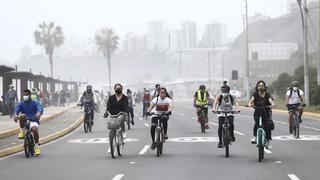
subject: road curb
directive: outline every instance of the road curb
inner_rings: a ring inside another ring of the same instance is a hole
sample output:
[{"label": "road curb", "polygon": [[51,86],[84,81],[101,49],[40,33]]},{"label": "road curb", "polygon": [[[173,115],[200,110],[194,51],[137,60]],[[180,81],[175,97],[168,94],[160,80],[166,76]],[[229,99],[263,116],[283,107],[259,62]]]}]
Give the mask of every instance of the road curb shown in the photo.
[{"label": "road curb", "polygon": [[[46,136],[42,138],[40,138],[39,143],[41,144],[45,144],[52,141],[64,136],[69,133],[76,129],[77,128],[81,125],[83,121],[83,117],[81,117],[69,126],[62,130],[54,133],[50,135]],[[21,145],[18,145],[11,147],[5,149],[0,151],[0,158],[13,154],[17,153],[24,150],[23,148],[23,144],[19,144]]]},{"label": "road curb", "polygon": [[[73,106],[69,108],[54,114],[46,116],[42,118],[41,117],[40,123],[48,122],[49,121],[55,118],[55,117],[59,116],[76,107],[77,106]],[[13,135],[15,135],[19,133],[20,129],[18,126],[17,128],[15,128],[8,130],[0,132],[0,139],[1,139],[12,136]]]}]

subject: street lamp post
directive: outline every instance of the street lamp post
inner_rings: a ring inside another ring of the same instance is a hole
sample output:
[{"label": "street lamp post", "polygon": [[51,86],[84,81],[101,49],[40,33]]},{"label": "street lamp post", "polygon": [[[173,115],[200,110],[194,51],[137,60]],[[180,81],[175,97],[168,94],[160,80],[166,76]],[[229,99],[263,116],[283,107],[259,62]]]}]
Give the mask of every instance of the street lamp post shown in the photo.
[{"label": "street lamp post", "polygon": [[211,54],[209,50],[208,55],[208,87],[209,91],[211,88],[211,67],[210,69],[211,65],[210,60],[211,60],[210,55],[211,57],[210,53]]},{"label": "street lamp post", "polygon": [[245,73],[244,85],[245,93],[245,99],[248,100],[249,100],[250,93],[249,86],[249,39],[248,22],[248,4],[247,0],[246,0],[245,5],[245,10],[246,12],[244,21],[245,31],[245,37],[246,35],[245,42],[245,69],[244,67]]}]

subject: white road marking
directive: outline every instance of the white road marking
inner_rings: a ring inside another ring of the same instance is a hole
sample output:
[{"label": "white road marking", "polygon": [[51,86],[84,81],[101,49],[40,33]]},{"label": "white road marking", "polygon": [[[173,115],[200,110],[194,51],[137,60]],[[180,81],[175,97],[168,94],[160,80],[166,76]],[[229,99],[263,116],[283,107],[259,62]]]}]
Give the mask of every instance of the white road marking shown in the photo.
[{"label": "white road marking", "polygon": [[123,174],[119,174],[115,176],[112,180],[120,180],[125,176]]},{"label": "white road marking", "polygon": [[139,152],[139,156],[140,155],[146,154],[145,153],[148,149],[150,146],[151,145],[145,145],[143,149]]},{"label": "white road marking", "polygon": [[139,120],[142,121],[144,120],[140,117]]},{"label": "white road marking", "polygon": [[275,123],[277,123],[285,125],[288,124],[286,122],[278,121],[276,121],[274,120]]},{"label": "white road marking", "polygon": [[197,120],[197,118],[196,117],[192,117],[192,119]]},{"label": "white road marking", "polygon": [[134,162],[130,162],[131,165],[134,165],[136,163]]},{"label": "white road marking", "polygon": [[272,154],[272,151],[268,150],[269,149],[264,148],[264,151],[269,154]]},{"label": "white road marking", "polygon": [[315,131],[320,131],[320,129],[319,129],[312,127],[304,126],[300,126],[307,129],[317,130]]},{"label": "white road marking", "polygon": [[107,153],[108,154],[112,153],[111,152],[111,150],[109,146]]},{"label": "white road marking", "polygon": [[150,126],[150,125],[146,123],[143,124],[148,127]]},{"label": "white road marking", "polygon": [[292,180],[300,180],[296,175],[292,174],[288,174],[288,177]]},{"label": "white road marking", "polygon": [[[109,143],[109,138],[84,138],[82,139],[73,139],[68,141],[69,143],[73,143],[88,144],[102,144]],[[135,142],[139,140],[140,139],[132,138],[126,138],[125,137],[124,142]]]},{"label": "white road marking", "polygon": [[180,137],[176,138],[170,138],[166,141],[171,142],[180,142],[191,143],[196,142],[194,143],[205,142],[217,142],[219,141],[218,137]]},{"label": "white road marking", "polygon": [[187,116],[185,114],[181,113],[179,113],[179,115],[185,117],[183,116]]},{"label": "white road marking", "polygon": [[283,162],[281,161],[275,161],[276,164],[281,164]]},{"label": "white road marking", "polygon": [[218,126],[218,124],[211,122],[208,123],[211,124],[215,126]]},{"label": "white road marking", "polygon": [[239,135],[243,136],[246,135],[242,133],[237,131],[235,131],[233,132]]},{"label": "white road marking", "polygon": [[273,137],[273,139],[278,140],[291,141],[289,140],[298,141],[320,141],[320,135],[300,135],[299,138],[296,138],[292,135],[288,135],[284,136],[277,136]]}]

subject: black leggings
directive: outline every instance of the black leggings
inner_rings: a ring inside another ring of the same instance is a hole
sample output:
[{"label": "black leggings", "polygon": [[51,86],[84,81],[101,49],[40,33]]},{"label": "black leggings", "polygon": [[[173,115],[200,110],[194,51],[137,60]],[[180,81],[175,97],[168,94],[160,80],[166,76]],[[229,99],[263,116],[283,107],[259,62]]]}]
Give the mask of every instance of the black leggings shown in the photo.
[{"label": "black leggings", "polygon": [[[253,130],[254,137],[255,136],[257,136],[257,131],[259,124],[259,118],[261,113],[262,119],[262,123],[264,131],[265,129],[266,135],[266,139],[268,140],[272,140],[271,135],[271,131],[268,127],[268,123],[267,123],[270,118],[270,114],[269,111],[261,111],[261,112],[256,110],[254,113],[254,117],[255,123]],[[267,119],[266,117],[267,115]]]},{"label": "black leggings", "polygon": [[131,116],[131,118],[132,122],[134,119],[134,114],[133,107],[129,107],[128,110],[129,108],[128,116],[132,115]]},{"label": "black leggings", "polygon": [[[155,140],[155,130],[157,126],[158,121],[158,117],[152,117],[151,120],[151,134],[152,142],[156,141]],[[164,130],[164,134],[167,134],[168,123],[169,117],[167,116],[163,116],[163,119],[162,117],[161,121],[163,125]]]},{"label": "black leggings", "polygon": [[[218,130],[219,142],[222,142],[222,130],[225,119],[225,117],[224,116],[220,116],[219,119],[219,126]],[[234,135],[234,116],[228,116],[229,124],[230,122],[230,127],[231,137],[235,136]]]}]

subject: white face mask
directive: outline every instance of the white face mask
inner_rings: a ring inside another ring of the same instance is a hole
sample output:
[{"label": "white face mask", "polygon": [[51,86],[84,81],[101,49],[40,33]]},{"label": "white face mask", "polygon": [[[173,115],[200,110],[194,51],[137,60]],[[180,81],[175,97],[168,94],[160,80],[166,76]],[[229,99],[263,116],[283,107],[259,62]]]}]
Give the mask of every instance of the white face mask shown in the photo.
[{"label": "white face mask", "polygon": [[297,91],[298,89],[298,87],[293,87],[293,91]]},{"label": "white face mask", "polygon": [[29,96],[23,96],[23,100],[26,101],[30,100],[29,99]]},{"label": "white face mask", "polygon": [[228,95],[228,93],[222,93],[223,98],[224,97],[227,97]]}]

